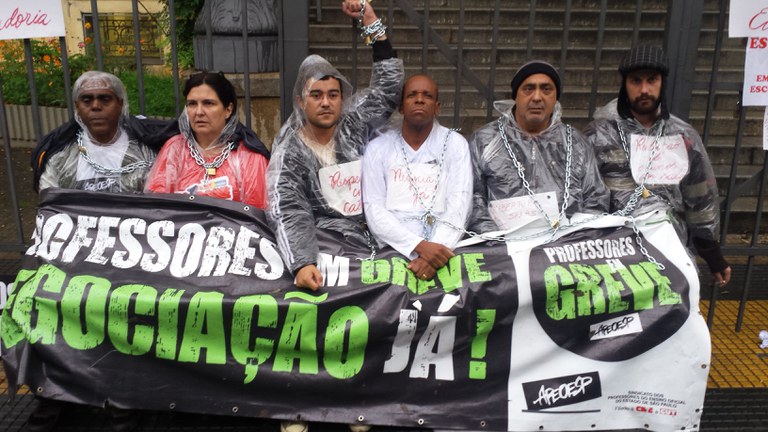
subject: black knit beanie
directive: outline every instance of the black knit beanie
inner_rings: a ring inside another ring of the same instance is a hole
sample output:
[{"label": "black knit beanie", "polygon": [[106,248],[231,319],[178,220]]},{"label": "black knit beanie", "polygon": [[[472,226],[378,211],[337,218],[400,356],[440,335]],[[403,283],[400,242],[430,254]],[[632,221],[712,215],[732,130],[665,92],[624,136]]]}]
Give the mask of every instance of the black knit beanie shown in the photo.
[{"label": "black knit beanie", "polygon": [[511,82],[512,98],[515,99],[519,87],[525,79],[534,74],[542,73],[550,77],[555,84],[556,89],[557,99],[559,100],[561,93],[561,80],[559,75],[555,68],[550,64],[546,62],[538,60],[534,60],[527,63],[518,69]]}]

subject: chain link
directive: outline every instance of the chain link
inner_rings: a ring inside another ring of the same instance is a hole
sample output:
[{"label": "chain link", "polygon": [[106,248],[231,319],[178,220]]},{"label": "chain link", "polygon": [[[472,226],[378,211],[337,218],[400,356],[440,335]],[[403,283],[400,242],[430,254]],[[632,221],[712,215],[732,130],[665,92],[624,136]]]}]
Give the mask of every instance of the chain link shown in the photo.
[{"label": "chain link", "polygon": [[420,204],[425,211],[421,216],[414,218],[422,222],[423,226],[423,238],[428,240],[431,236],[432,226],[437,222],[443,220],[433,213],[434,204],[438,194],[438,190],[441,180],[448,140],[451,134],[459,129],[449,129],[443,140],[441,152],[439,159],[437,179],[431,197],[431,201],[428,207],[424,202],[417,186],[414,181],[412,172],[405,149],[405,141],[401,133],[399,133],[399,140],[400,148],[407,174],[409,183],[414,192],[415,196],[418,200]]},{"label": "chain link", "polygon": [[232,141],[227,142],[226,146],[222,150],[219,155],[216,156],[212,162],[206,163],[197,146],[187,139],[187,145],[191,155],[197,164],[204,168],[203,185],[207,182],[209,178],[208,169],[218,169],[230,155],[230,154],[234,147],[234,142]]},{"label": "chain link", "polygon": [[82,130],[78,135],[76,144],[77,144],[80,154],[83,158],[97,173],[111,176],[120,175],[133,172],[138,169],[151,167],[154,161],[154,159],[148,161],[144,160],[135,162],[118,168],[108,168],[94,161],[90,156],[87,149],[83,143],[84,132]]},{"label": "chain link", "polygon": [[524,172],[524,168],[517,158],[511,147],[504,131],[503,117],[498,118],[498,129],[503,143],[509,155],[527,193],[537,209],[543,216],[552,229],[553,236],[558,231],[561,226],[561,221],[566,220],[566,211],[570,194],[569,190],[571,173],[572,157],[572,129],[570,125],[566,125],[566,170],[564,184],[563,200],[560,212],[557,220],[552,221],[548,214],[544,211],[541,205],[538,201],[525,176]]}]

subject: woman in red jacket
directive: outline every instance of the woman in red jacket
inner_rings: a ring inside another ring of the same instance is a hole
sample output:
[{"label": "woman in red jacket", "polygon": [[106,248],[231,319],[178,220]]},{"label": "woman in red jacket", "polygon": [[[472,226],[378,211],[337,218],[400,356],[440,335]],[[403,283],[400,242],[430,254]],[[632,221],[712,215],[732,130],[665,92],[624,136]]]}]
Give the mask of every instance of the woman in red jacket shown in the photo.
[{"label": "woman in red jacket", "polygon": [[260,208],[265,208],[265,174],[270,153],[257,137],[238,122],[236,113],[237,105],[235,89],[221,72],[201,72],[190,76],[185,85],[183,92],[186,101],[184,110],[178,120],[179,133],[166,142],[159,154],[147,181],[146,190],[151,192],[172,193],[184,193],[238,201]]}]

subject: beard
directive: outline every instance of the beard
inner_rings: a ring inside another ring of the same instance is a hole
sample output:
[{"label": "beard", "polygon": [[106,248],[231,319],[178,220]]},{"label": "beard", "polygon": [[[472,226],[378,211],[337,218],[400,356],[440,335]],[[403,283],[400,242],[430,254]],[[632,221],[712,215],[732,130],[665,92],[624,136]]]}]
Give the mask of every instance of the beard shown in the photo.
[{"label": "beard", "polygon": [[[631,110],[635,113],[643,115],[656,113],[658,111],[661,101],[661,97],[647,97],[643,98],[639,97],[631,101],[630,100]],[[649,100],[653,102],[649,105],[643,104],[641,103]]]}]

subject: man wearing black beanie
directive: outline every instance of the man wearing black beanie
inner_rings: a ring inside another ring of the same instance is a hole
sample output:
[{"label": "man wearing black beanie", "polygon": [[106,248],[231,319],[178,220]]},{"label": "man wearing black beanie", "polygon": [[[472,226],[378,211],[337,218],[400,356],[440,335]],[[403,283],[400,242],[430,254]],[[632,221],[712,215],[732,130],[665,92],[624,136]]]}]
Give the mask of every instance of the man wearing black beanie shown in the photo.
[{"label": "man wearing black beanie", "polygon": [[559,102],[562,86],[559,74],[551,64],[539,60],[526,63],[516,73],[511,82],[512,100],[495,101],[494,107],[501,113],[501,117],[476,131],[469,140],[473,158],[474,178],[474,205],[469,228],[477,233],[525,228],[555,230],[568,224],[571,217],[577,213],[602,213],[608,210],[608,192],[599,174],[593,151],[581,133],[561,121],[562,108]]},{"label": "man wearing black beanie", "polygon": [[595,120],[584,130],[594,148],[602,177],[611,192],[611,211],[635,216],[657,210],[669,213],[683,244],[690,246],[706,261],[718,284],[722,286],[729,282],[732,270],[724,258],[716,238],[719,231],[719,212],[717,183],[705,148],[699,135],[690,125],[668,112],[664,97],[664,84],[669,71],[665,54],[661,48],[652,46],[637,46],[626,53],[618,68],[622,78],[619,97],[595,113]]}]

